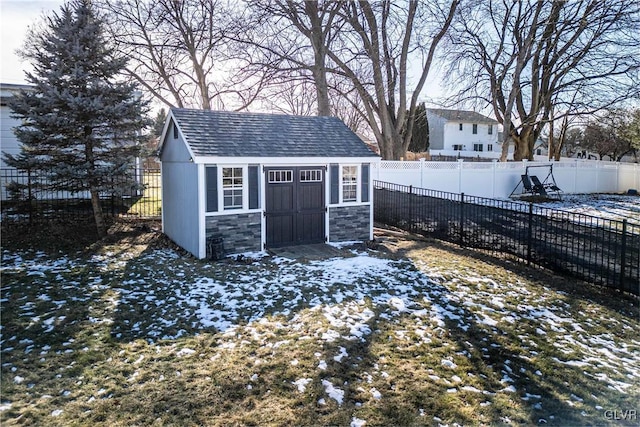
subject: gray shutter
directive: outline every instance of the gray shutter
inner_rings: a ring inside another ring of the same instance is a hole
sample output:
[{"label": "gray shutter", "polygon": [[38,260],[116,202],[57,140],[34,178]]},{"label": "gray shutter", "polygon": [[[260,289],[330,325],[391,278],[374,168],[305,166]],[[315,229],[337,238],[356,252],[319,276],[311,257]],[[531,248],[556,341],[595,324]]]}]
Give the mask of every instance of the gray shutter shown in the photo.
[{"label": "gray shutter", "polygon": [[260,207],[259,198],[260,191],[259,190],[259,166],[248,166],[248,187],[249,205],[249,209],[257,209]]},{"label": "gray shutter", "polygon": [[217,170],[217,166],[210,166],[205,168],[206,172],[206,212],[218,212],[218,193]]},{"label": "gray shutter", "polygon": [[369,195],[370,173],[370,164],[361,164],[361,202],[369,202]]},{"label": "gray shutter", "polygon": [[339,203],[339,164],[330,164],[330,200],[331,204],[335,204]]}]

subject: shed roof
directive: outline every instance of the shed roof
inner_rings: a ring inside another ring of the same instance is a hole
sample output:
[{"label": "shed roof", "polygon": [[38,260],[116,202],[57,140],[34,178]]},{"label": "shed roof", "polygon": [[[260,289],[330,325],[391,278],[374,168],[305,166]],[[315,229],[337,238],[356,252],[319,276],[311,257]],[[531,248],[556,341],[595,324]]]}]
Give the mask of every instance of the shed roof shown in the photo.
[{"label": "shed roof", "polygon": [[195,156],[234,157],[361,157],[376,156],[358,136],[354,133],[339,119],[334,117],[302,116],[220,111],[172,108],[171,114]]},{"label": "shed roof", "polygon": [[493,119],[478,113],[474,111],[462,110],[438,109],[427,109],[427,112],[432,114],[437,115],[449,121],[481,123],[497,124],[498,122]]}]

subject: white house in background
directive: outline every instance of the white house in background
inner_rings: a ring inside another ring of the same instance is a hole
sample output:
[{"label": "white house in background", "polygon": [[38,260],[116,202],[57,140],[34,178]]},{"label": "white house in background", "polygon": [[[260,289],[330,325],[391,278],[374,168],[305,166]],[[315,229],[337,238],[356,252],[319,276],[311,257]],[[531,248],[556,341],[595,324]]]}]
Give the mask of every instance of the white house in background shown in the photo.
[{"label": "white house in background", "polygon": [[[16,155],[20,152],[20,143],[14,133],[13,128],[20,124],[20,120],[11,117],[11,110],[8,104],[10,99],[21,90],[31,90],[33,86],[22,84],[14,84],[0,83],[0,147],[2,154],[6,153]],[[8,167],[3,160],[4,156],[0,157],[0,167],[4,168]]]},{"label": "white house in background", "polygon": [[500,148],[498,144],[498,122],[490,118],[473,111],[441,109],[427,109],[427,116],[429,127],[429,147],[430,151],[438,150],[449,151],[477,152],[479,156],[481,152],[499,152]]}]

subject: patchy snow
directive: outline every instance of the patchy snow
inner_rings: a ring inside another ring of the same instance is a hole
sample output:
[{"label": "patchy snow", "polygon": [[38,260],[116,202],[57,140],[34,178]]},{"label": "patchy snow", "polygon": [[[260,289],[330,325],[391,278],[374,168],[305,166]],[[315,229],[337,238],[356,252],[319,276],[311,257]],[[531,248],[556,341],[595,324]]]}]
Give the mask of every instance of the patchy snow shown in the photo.
[{"label": "patchy snow", "polygon": [[192,349],[188,348],[183,348],[177,352],[176,355],[179,357],[188,356],[193,355],[196,351]]},{"label": "patchy snow", "polygon": [[338,355],[333,358],[336,362],[340,363],[341,362],[343,358],[348,357],[348,354],[345,347],[340,347],[340,351]]},{"label": "patchy snow", "polygon": [[325,389],[325,391],[330,398],[335,400],[339,404],[337,405],[342,405],[345,393],[344,390],[334,387],[330,381],[326,380],[322,380],[322,384]]},{"label": "patchy snow", "polygon": [[[461,274],[454,279],[424,262],[388,259],[371,252],[352,251],[349,256],[305,263],[255,254],[244,254],[257,264],[248,268],[246,262],[222,264],[225,274],[201,266],[194,270],[194,263],[171,250],[152,250],[140,255],[135,264],[125,267],[117,254],[92,257],[89,265],[103,272],[116,267],[122,277],[112,281],[107,310],[98,311],[91,303],[104,294],[107,280],[98,275],[87,278],[87,283],[56,279],[61,273],[88,268],[85,261],[68,257],[49,259],[43,254],[14,254],[4,251],[1,273],[27,273],[32,284],[30,300],[22,302],[16,315],[32,333],[55,334],[73,320],[67,309],[72,300],[88,306],[85,320],[95,327],[107,327],[116,339],[143,340],[153,344],[197,333],[218,333],[217,352],[238,351],[251,342],[274,351],[313,339],[323,350],[312,355],[297,354],[287,364],[300,371],[285,381],[292,392],[304,393],[320,376],[326,397],[342,405],[351,392],[361,386],[363,399],[354,405],[374,405],[367,397],[384,401],[396,393],[394,379],[398,372],[387,369],[383,360],[348,378],[340,378],[339,372],[358,367],[361,349],[380,337],[379,322],[391,325],[387,338],[399,353],[407,349],[416,354],[431,350],[448,336],[463,337],[466,332],[485,338],[479,346],[461,340],[455,345],[438,347],[437,359],[425,377],[454,398],[471,392],[486,400],[480,407],[491,405],[491,396],[502,392],[535,410],[542,411],[540,391],[521,384],[547,381],[535,363],[542,358],[557,368],[575,368],[620,395],[631,393],[640,379],[640,342],[622,342],[619,337],[596,328],[594,312],[570,313],[557,292],[533,293],[520,283]],[[18,352],[44,355],[71,351],[75,343],[69,339],[58,346],[40,346],[19,336],[2,336],[2,353],[16,359]],[[498,381],[483,388],[480,372],[465,372],[474,353],[485,360]],[[123,352],[119,355],[134,366],[128,379],[134,383],[144,376],[137,372],[154,359]],[[568,384],[563,399],[581,408],[598,400]],[[636,328],[637,322],[601,319],[613,329]],[[171,350],[178,357],[193,357],[197,350],[176,344]],[[12,379],[16,386],[25,387],[28,381],[15,373]],[[100,397],[108,392],[102,388],[89,397],[89,404]],[[351,425],[364,426],[365,421],[353,416]],[[12,299],[11,290],[3,288],[3,299]],[[517,351],[505,345],[505,339],[517,344]],[[537,347],[548,344],[556,355]],[[276,340],[263,330],[278,331]],[[11,403],[2,403],[0,411],[11,408]],[[48,308],[44,311],[35,311],[40,304]],[[318,405],[327,404],[327,399],[319,398]],[[494,360],[495,354],[508,355]],[[249,383],[247,389],[258,389]]]},{"label": "patchy snow", "polygon": [[634,223],[640,226],[640,198],[636,196],[605,194],[570,194],[562,196],[562,201],[554,201],[537,204],[545,208],[554,209],[593,216],[605,219],[618,220],[627,219],[630,223]]},{"label": "patchy snow", "polygon": [[298,392],[303,393],[306,391],[306,386],[307,388],[308,384],[312,382],[312,379],[306,378],[301,378],[291,383],[295,385],[296,385]]},{"label": "patchy snow", "polygon": [[452,361],[447,359],[442,359],[441,364],[443,366],[447,368],[455,370],[458,366]]},{"label": "patchy snow", "polygon": [[371,388],[370,391],[371,394],[374,399],[378,400],[382,398],[382,394],[375,388]]}]

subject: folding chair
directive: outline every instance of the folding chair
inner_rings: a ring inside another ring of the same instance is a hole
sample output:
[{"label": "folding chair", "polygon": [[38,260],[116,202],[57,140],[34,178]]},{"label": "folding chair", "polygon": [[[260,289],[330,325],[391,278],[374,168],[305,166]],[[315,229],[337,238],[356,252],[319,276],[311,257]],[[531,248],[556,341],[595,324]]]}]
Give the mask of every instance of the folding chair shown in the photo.
[{"label": "folding chair", "polygon": [[524,189],[529,193],[534,193],[534,190],[528,175],[524,174],[526,175],[521,175],[521,179],[523,184]]},{"label": "folding chair", "polygon": [[544,186],[540,181],[537,176],[533,175],[530,176],[532,183],[533,181],[533,191],[541,195],[547,196],[547,193]]}]

